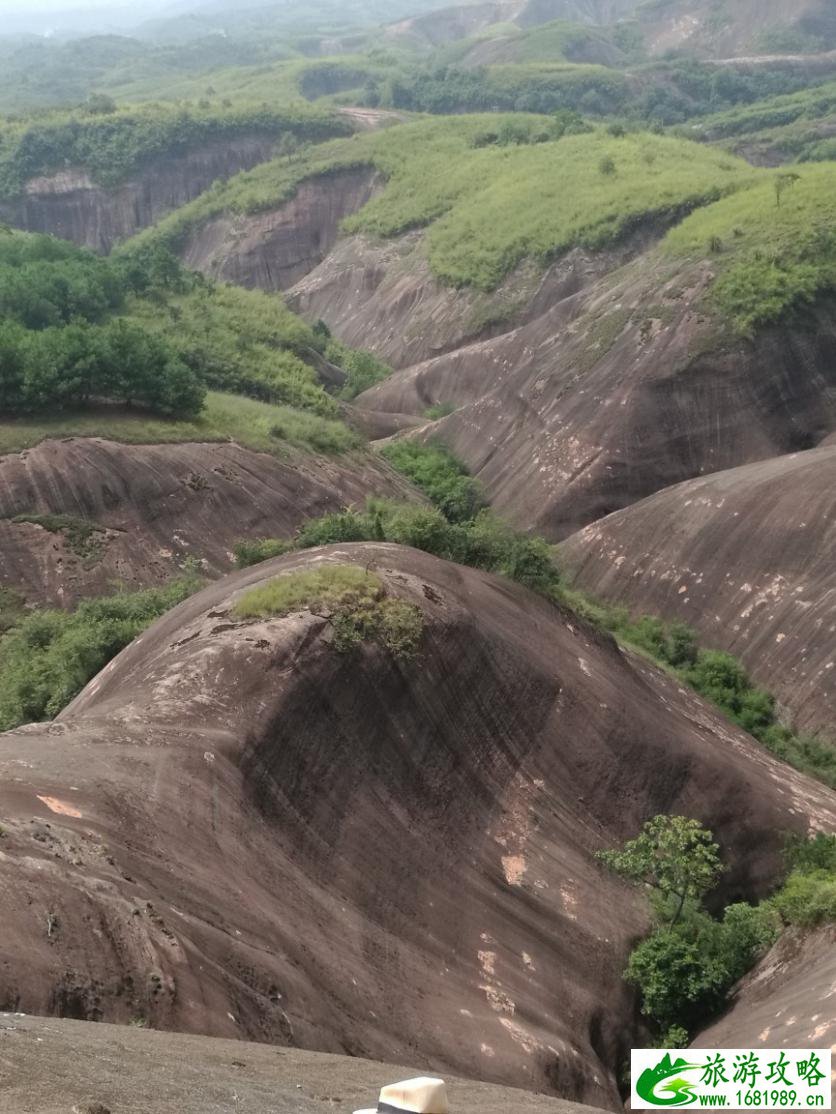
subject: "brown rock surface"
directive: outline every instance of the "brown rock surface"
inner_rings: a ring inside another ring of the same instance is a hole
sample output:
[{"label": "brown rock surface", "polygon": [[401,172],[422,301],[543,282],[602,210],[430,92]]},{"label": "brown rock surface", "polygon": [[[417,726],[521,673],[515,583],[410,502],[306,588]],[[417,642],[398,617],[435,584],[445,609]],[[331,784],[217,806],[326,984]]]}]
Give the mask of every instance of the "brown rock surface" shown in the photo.
[{"label": "brown rock surface", "polygon": [[836,738],[836,563],[836,444],[814,450],[762,462],[700,478],[669,489],[590,526],[567,540],[561,548],[563,560],[574,572],[579,586],[595,595],[628,604],[633,609],[684,621],[696,627],[706,644],[728,650],[741,658],[758,681],[775,692],[801,729],[820,730]]},{"label": "brown rock surface", "polygon": [[390,39],[405,41],[416,46],[437,46],[476,34],[495,24],[511,22],[525,28],[534,27],[558,19],[588,24],[601,25],[612,23],[632,13],[638,5],[638,0],[494,0],[490,2],[462,4],[404,20],[389,26],[385,32]]},{"label": "brown rock surface", "polygon": [[52,176],[33,179],[26,186],[23,197],[19,201],[0,204],[0,220],[28,231],[49,233],[102,253],[108,253],[115,244],[153,223],[166,213],[196,198],[216,180],[223,179],[271,158],[276,138],[255,135],[238,137],[151,162],[133,180],[112,189],[96,185],[83,169],[64,170]]},{"label": "brown rock surface", "polygon": [[[836,795],[780,764],[696,697],[643,661],[626,659],[611,641],[511,583],[394,546],[367,543],[290,555],[218,582],[164,617],[110,664],[55,722],[0,736],[1,901],[4,913],[0,1006],[27,1012],[126,1022],[140,1016],[157,1027],[374,1056],[621,1108],[614,1077],[635,1027],[634,1006],[620,976],[626,952],[645,922],[635,895],[594,866],[591,852],[634,833],[645,818],[663,811],[696,815],[715,831],[728,860],[724,897],[762,894],[775,874],[783,832],[836,827]],[[344,656],[331,646],[329,622],[308,612],[247,624],[234,621],[229,608],[241,591],[279,573],[324,564],[353,562],[375,570],[390,591],[422,609],[424,629],[418,662],[397,661],[373,643]]]},{"label": "brown rock surface", "polygon": [[[379,458],[362,452],[331,458],[295,452],[282,459],[229,443],[126,445],[94,437],[44,442],[25,452],[0,456],[0,586],[15,588],[31,602],[69,605],[84,597],[108,593],[116,582],[135,588],[160,583],[175,574],[187,557],[196,557],[213,576],[232,568],[231,546],[241,538],[291,536],[305,518],[341,509],[374,493],[395,498],[415,498],[414,491]],[[40,525],[8,521],[22,515],[66,514],[103,527],[93,538],[93,555],[77,552],[63,532],[53,532]]]},{"label": "brown rock surface", "polygon": [[829,303],[822,303],[794,326],[765,331],[753,342],[721,342],[702,302],[713,275],[709,263],[681,266],[651,252],[553,303],[517,328],[404,369],[360,396],[355,405],[401,413],[421,413],[434,402],[448,402],[460,407],[431,431],[450,445],[483,483],[495,507],[518,525],[536,529],[554,540],[648,495],[690,477],[816,445],[836,427],[836,332]]},{"label": "brown rock surface", "polygon": [[834,19],[829,0],[797,0],[790,10],[782,0],[738,0],[717,19],[717,8],[705,0],[668,0],[664,3],[642,3],[638,0],[494,0],[494,2],[463,4],[398,22],[387,28],[387,36],[416,46],[435,47],[475,35],[498,23],[514,23],[523,28],[533,28],[557,19],[592,25],[610,25],[624,19],[637,18],[650,52],[661,56],[670,51],[682,51],[719,59],[748,55],[757,48],[759,33],[770,27],[796,27],[811,34],[834,34]]},{"label": "brown rock surface", "polygon": [[[423,233],[415,232],[393,240],[373,241],[359,235],[340,239],[322,263],[289,288],[288,305],[310,321],[321,317],[346,344],[372,349],[394,367],[402,370],[458,349],[469,343],[508,333],[512,328],[540,316],[551,305],[567,299],[647,246],[647,237],[638,235],[619,251],[593,253],[575,249],[544,272],[530,263],[519,267],[495,292],[486,293],[467,288],[453,289],[438,282],[431,273],[426,257]],[[230,240],[226,250],[236,253],[236,245]]]},{"label": "brown rock surface", "polygon": [[[345,1114],[375,1101],[382,1085],[415,1075],[414,1067],[283,1048],[67,1020],[0,1014],[0,1056],[4,1065],[0,1099],[1,1114],[68,1114],[72,1110],[92,1114],[95,1102],[114,1114],[238,1114]],[[543,1096],[446,1076],[451,1108],[456,1114],[596,1114],[594,1109]]]},{"label": "brown rock surface", "polygon": [[322,260],[337,239],[340,222],[366,204],[374,194],[379,180],[377,172],[367,167],[332,173],[301,183],[292,199],[274,211],[251,215],[226,215],[210,221],[194,234],[184,249],[183,259],[186,266],[217,279],[270,291],[285,290]]},{"label": "brown rock surface", "polygon": [[534,528],[554,541],[651,493],[689,478],[818,444],[836,428],[836,336],[830,302],[822,302],[786,326],[761,332],[752,343],[730,339],[710,317],[705,298],[715,274],[710,260],[683,263],[653,245],[664,226],[641,228],[615,252],[572,251],[541,274],[532,265],[519,268],[492,294],[445,288],[431,276],[420,233],[376,244],[359,237],[337,240],[337,218],[325,220],[331,251],[308,251],[309,224],[317,225],[320,204],[334,216],[361,206],[370,171],[353,171],[351,181],[338,175],[307,182],[294,200],[267,215],[219,220],[196,234],[190,264],[242,283],[276,289],[297,268],[308,272],[289,288],[290,305],[310,320],[322,317],[342,341],[371,349],[396,367],[396,373],[359,397],[356,407],[399,416],[379,425],[384,436],[403,426],[403,414],[421,418],[435,403],[451,404],[458,410],[426,433],[446,440],[482,483],[496,509],[522,528]]},{"label": "brown rock surface", "polygon": [[831,925],[812,932],[788,931],[752,972],[738,985],[729,1011],[713,1025],[701,1033],[695,1043],[697,1047],[835,1048],[836,1044],[836,997],[833,992],[836,981],[836,927]]}]

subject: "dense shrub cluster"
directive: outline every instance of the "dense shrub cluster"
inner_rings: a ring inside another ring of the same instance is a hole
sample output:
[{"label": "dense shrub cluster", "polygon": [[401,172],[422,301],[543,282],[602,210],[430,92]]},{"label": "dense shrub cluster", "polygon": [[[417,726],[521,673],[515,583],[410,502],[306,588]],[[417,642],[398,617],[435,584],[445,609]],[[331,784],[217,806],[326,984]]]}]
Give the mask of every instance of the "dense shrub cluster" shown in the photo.
[{"label": "dense shrub cluster", "polygon": [[194,279],[186,290],[159,294],[152,300],[131,302],[129,314],[168,345],[180,359],[210,389],[231,392],[311,412],[326,417],[336,417],[337,405],[318,381],[312,361],[324,346],[315,333],[288,309],[279,295],[210,284]]},{"label": "dense shrub cluster", "polygon": [[803,90],[812,82],[795,68],[761,67],[745,70],[682,58],[646,65],[628,75],[621,70],[595,65],[569,65],[552,57],[478,67],[449,64],[421,64],[369,79],[364,92],[366,103],[438,114],[487,111],[506,111],[548,113],[566,109],[593,116],[626,115],[638,122],[666,125],[681,124],[700,116]]},{"label": "dense shrub cluster", "polygon": [[487,511],[481,511],[471,522],[451,523],[438,510],[372,500],[364,511],[346,511],[311,520],[304,524],[292,542],[267,539],[239,543],[234,550],[239,567],[245,567],[289,550],[346,542],[383,540],[413,547],[449,560],[506,576],[535,590],[553,596],[558,590],[559,576],[550,547],[543,540],[518,533]]},{"label": "dense shrub cluster", "polygon": [[300,549],[336,543],[383,540],[411,546],[455,562],[499,573],[546,594],[555,594],[560,580],[550,547],[542,539],[518,533],[488,511],[478,485],[467,473],[463,465],[443,445],[406,440],[392,442],[382,454],[429,498],[435,509],[370,499],[364,511],[349,510],[306,521],[293,541],[270,539],[240,542],[235,548],[236,561],[241,568],[295,548]]},{"label": "dense shrub cluster", "polygon": [[722,921],[715,920],[698,908],[689,908],[685,917],[674,926],[664,926],[642,941],[632,952],[624,977],[640,990],[644,1013],[656,1024],[662,1033],[676,1025],[691,1033],[724,1006],[731,988],[775,941],[780,933],[780,922],[775,912],[767,906],[754,907],[744,903],[727,906]]},{"label": "dense shrub cluster", "polygon": [[787,846],[787,858],[790,874],[782,889],[773,897],[772,904],[786,924],[810,928],[820,924],[836,921],[836,836],[819,833],[812,839],[807,841],[792,839]]},{"label": "dense shrub cluster", "polygon": [[[246,396],[290,409],[277,415],[273,435],[283,440],[302,440],[320,452],[343,451],[358,440],[338,419],[338,404],[318,380],[317,370],[329,341],[288,310],[280,296],[211,283],[182,269],[169,250],[153,242],[142,244],[136,251],[106,260],[52,237],[0,232],[0,413],[33,414],[83,407],[92,402],[128,403],[162,415],[192,420],[201,411],[207,388]],[[370,356],[339,345],[349,384],[358,390],[387,370]]]},{"label": "dense shrub cluster", "polygon": [[[597,856],[620,875],[647,888],[657,927],[632,951],[624,977],[641,992],[642,1010],[657,1030],[663,1045],[679,1046],[687,1042],[690,1034],[725,1007],[730,989],[777,940],[784,925],[809,927],[836,920],[836,836],[820,834],[809,840],[794,838],[787,847],[788,878],[772,897],[756,906],[737,902],[726,907],[718,920],[709,915],[701,904],[703,895],[713,884],[708,872],[705,885],[681,899],[676,888],[665,884],[667,877],[689,878],[700,871],[707,845],[675,838],[687,827],[710,839],[710,833],[699,830],[696,821],[660,815],[647,823],[639,836],[620,849]],[[646,851],[645,862],[640,862],[642,847]]]},{"label": "dense shrub cluster", "polygon": [[35,412],[81,406],[94,399],[138,404],[161,414],[191,417],[200,411],[205,393],[204,385],[167,344],[138,325],[108,316],[121,308],[130,289],[130,279],[119,267],[51,237],[8,234],[0,235],[0,338],[0,411],[10,414]]},{"label": "dense shrub cluster", "polygon": [[188,570],[183,576],[164,587],[85,601],[73,612],[46,610],[30,613],[0,639],[0,730],[8,730],[23,723],[44,720],[54,716],[122,649],[153,621],[198,588],[201,582],[193,570]]},{"label": "dense shrub cluster", "polygon": [[122,306],[125,293],[125,279],[110,264],[59,239],[45,236],[30,236],[0,233],[0,318],[12,319],[28,329],[34,330],[64,325],[74,320],[98,321]]},{"label": "dense shrub cluster", "polygon": [[31,332],[13,324],[0,325],[0,412],[8,414],[37,412],[82,406],[95,399],[139,405],[157,413],[187,418],[195,416],[203,405],[205,389],[199,380],[167,345],[144,330],[122,319],[99,326],[81,323]]},{"label": "dense shrub cluster", "polygon": [[472,520],[487,504],[479,484],[471,478],[463,464],[440,443],[425,444],[412,440],[397,440],[382,448],[382,455],[425,494],[451,523],[460,523]]},{"label": "dense shrub cluster", "polygon": [[320,334],[327,333],[327,345],[325,349],[325,357],[345,372],[346,378],[339,395],[344,399],[350,400],[389,376],[392,371],[391,367],[366,350],[352,349],[331,337],[324,323],[319,322]]}]

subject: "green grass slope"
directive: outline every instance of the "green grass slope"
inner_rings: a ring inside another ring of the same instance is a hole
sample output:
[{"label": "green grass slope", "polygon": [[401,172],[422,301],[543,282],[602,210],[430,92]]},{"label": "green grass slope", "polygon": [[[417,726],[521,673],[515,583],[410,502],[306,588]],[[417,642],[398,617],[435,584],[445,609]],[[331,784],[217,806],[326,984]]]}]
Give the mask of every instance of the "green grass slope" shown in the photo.
[{"label": "green grass slope", "polygon": [[710,295],[714,308],[742,334],[752,334],[758,327],[780,319],[788,310],[812,301],[816,296],[836,288],[836,163],[801,165],[769,173],[756,184],[695,213],[667,234],[663,249],[671,256],[694,259],[709,255],[716,266],[717,277]]},{"label": "green grass slope", "polygon": [[190,420],[172,419],[122,407],[104,405],[77,411],[10,419],[0,416],[0,455],[28,449],[47,439],[70,437],[99,437],[127,444],[157,444],[187,442],[234,442],[253,450],[281,456],[289,447],[324,453],[346,452],[361,445],[358,436],[339,420],[325,418],[289,407],[275,405],[240,396],[209,391],[199,416]]},{"label": "green grass slope", "polygon": [[603,249],[647,219],[667,218],[718,199],[757,179],[757,171],[732,156],[687,141],[646,133],[615,137],[605,130],[555,139],[554,122],[547,117],[486,114],[424,120],[384,131],[319,145],[301,158],[277,160],[235,177],[140,235],[128,247],[160,241],[179,249],[191,233],[214,216],[227,212],[249,213],[274,207],[292,196],[300,181],[350,166],[374,166],[388,179],[385,191],[344,224],[347,231],[389,238],[414,228],[428,228],[427,249],[432,271],[446,283],[492,289],[523,259],[532,258],[543,264],[576,245]]}]

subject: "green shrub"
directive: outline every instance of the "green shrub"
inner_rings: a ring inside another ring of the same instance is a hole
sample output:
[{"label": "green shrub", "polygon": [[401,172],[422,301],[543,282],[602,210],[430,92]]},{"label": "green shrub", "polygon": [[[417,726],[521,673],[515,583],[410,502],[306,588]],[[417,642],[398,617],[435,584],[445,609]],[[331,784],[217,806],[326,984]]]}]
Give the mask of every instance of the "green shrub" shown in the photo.
[{"label": "green shrub", "polygon": [[836,212],[836,166],[830,164],[798,166],[792,176],[785,171],[754,182],[737,196],[730,196],[693,213],[669,232],[663,244],[670,255],[700,258],[719,244],[724,250],[714,259],[718,275],[709,296],[711,307],[742,336],[750,336],[763,327],[781,319],[788,312],[805,307],[818,296],[836,288],[836,235],[832,229]]},{"label": "green shrub", "polygon": [[826,740],[797,734],[777,721],[775,696],[754,686],[743,665],[728,653],[699,649],[695,632],[684,623],[677,622],[666,624],[656,617],[644,616],[634,619],[626,608],[608,605],[592,600],[580,593],[562,588],[561,595],[565,602],[595,626],[613,632],[621,641],[641,650],[659,662],[675,670],[680,678],[717,706],[734,722],[753,735],[777,756],[799,770],[815,777],[832,787],[836,787],[836,748]]},{"label": "green shrub", "polygon": [[[646,822],[638,836],[615,850],[599,852],[596,857],[620,876],[647,889],[655,916],[662,924],[633,949],[624,977],[641,991],[642,1010],[662,1033],[674,1027],[691,1031],[723,1006],[729,990],[773,944],[780,934],[781,921],[771,901],[754,907],[740,902],[726,907],[721,921],[714,920],[702,907],[702,900],[715,884],[721,872],[718,850],[711,833],[690,818],[660,815]],[[677,1046],[685,1045],[680,1032]]]},{"label": "green shrub", "polygon": [[292,549],[292,543],[269,538],[238,541],[233,547],[233,552],[237,568],[246,568],[266,560],[282,555]]},{"label": "green shrub", "polygon": [[836,834],[819,833],[807,839],[796,836],[788,838],[785,857],[789,868],[794,871],[809,872],[821,870],[828,871],[836,875]]},{"label": "green shrub", "polygon": [[123,648],[158,617],[192,593],[201,583],[193,570],[164,587],[85,601],[73,612],[46,610],[30,613],[0,640],[0,730],[7,730],[24,723],[52,718]]},{"label": "green shrub", "polygon": [[452,403],[439,403],[427,408],[424,412],[424,416],[429,419],[434,421],[439,420],[455,412],[456,406]]},{"label": "green shrub", "polygon": [[632,951],[624,977],[639,989],[642,1001],[642,1012],[663,1027],[678,1025],[691,1030],[695,1021],[720,1004],[727,986],[727,975],[723,966],[709,961],[709,957],[696,941],[688,939],[674,929],[667,928],[654,933]]},{"label": "green shrub", "polygon": [[352,350],[342,343],[331,340],[325,351],[326,358],[344,370],[346,374],[346,380],[340,392],[340,398],[350,400],[390,375],[392,369],[369,352],[362,350]]},{"label": "green shrub", "polygon": [[405,601],[388,597],[381,579],[369,571],[355,565],[331,565],[316,569],[285,574],[246,592],[234,605],[233,614],[240,619],[280,617],[297,610],[307,610],[326,617],[333,628],[335,648],[344,653],[362,642],[377,640],[397,658],[406,659],[416,655],[423,629],[423,619],[419,609]]},{"label": "green shrub", "polygon": [[16,523],[29,523],[39,526],[52,533],[60,533],[65,537],[68,547],[77,555],[88,560],[96,558],[102,553],[102,536],[105,532],[105,528],[90,520],[67,514],[30,514],[16,514],[11,520]]},{"label": "green shrub", "polygon": [[[364,513],[352,510],[326,515],[303,524],[291,545],[296,549],[349,542],[384,541],[413,547],[445,559],[508,577],[552,599],[558,596],[560,575],[550,546],[542,539],[518,533],[487,511],[482,511],[471,522],[451,523],[437,510],[418,506],[370,500]],[[243,567],[270,543],[262,541],[257,543],[243,543],[239,565]]]},{"label": "green shrub", "polygon": [[642,999],[642,1011],[663,1029],[676,1024],[692,1031],[723,1007],[730,989],[774,943],[780,933],[780,923],[771,907],[737,904],[726,907],[722,922],[715,921],[706,914],[694,908],[680,924],[659,929],[633,949],[624,977],[639,989]]},{"label": "green shrub", "polygon": [[161,305],[138,299],[129,302],[130,318],[161,337],[208,387],[313,412],[327,418],[337,417],[337,403],[324,391],[311,362],[323,345],[313,330],[287,309],[281,297],[234,287],[197,282],[190,289],[164,293]]},{"label": "green shrub", "polygon": [[17,197],[28,179],[70,166],[83,166],[99,184],[110,187],[127,178],[150,160],[184,151],[196,146],[224,140],[241,133],[280,136],[288,133],[305,140],[319,140],[352,132],[350,122],[334,113],[303,105],[271,107],[265,104],[212,107],[187,106],[158,103],[111,112],[53,113],[5,128],[0,135],[0,197]]},{"label": "green shrub", "polygon": [[808,928],[821,924],[836,921],[836,871],[823,869],[814,869],[805,871],[797,870],[791,874],[780,891],[772,899],[772,904],[785,923]]},{"label": "green shrub", "polygon": [[472,519],[486,503],[478,484],[468,474],[463,464],[448,450],[440,444],[426,444],[413,440],[404,439],[392,442],[381,450],[383,456],[400,472],[419,488],[450,522],[464,522]]}]

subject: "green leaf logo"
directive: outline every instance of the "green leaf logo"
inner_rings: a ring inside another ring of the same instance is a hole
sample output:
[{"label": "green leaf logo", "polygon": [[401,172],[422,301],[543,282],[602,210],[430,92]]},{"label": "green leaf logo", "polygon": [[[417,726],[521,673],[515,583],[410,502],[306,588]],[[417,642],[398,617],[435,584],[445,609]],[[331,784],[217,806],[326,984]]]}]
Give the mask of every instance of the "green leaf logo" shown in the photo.
[{"label": "green leaf logo", "polygon": [[695,1085],[682,1078],[673,1078],[682,1072],[702,1068],[701,1064],[690,1064],[682,1058],[672,1062],[670,1055],[666,1053],[662,1059],[654,1068],[644,1070],[636,1084],[636,1091],[642,1099],[654,1105],[668,1107],[689,1105],[696,1102]]}]

